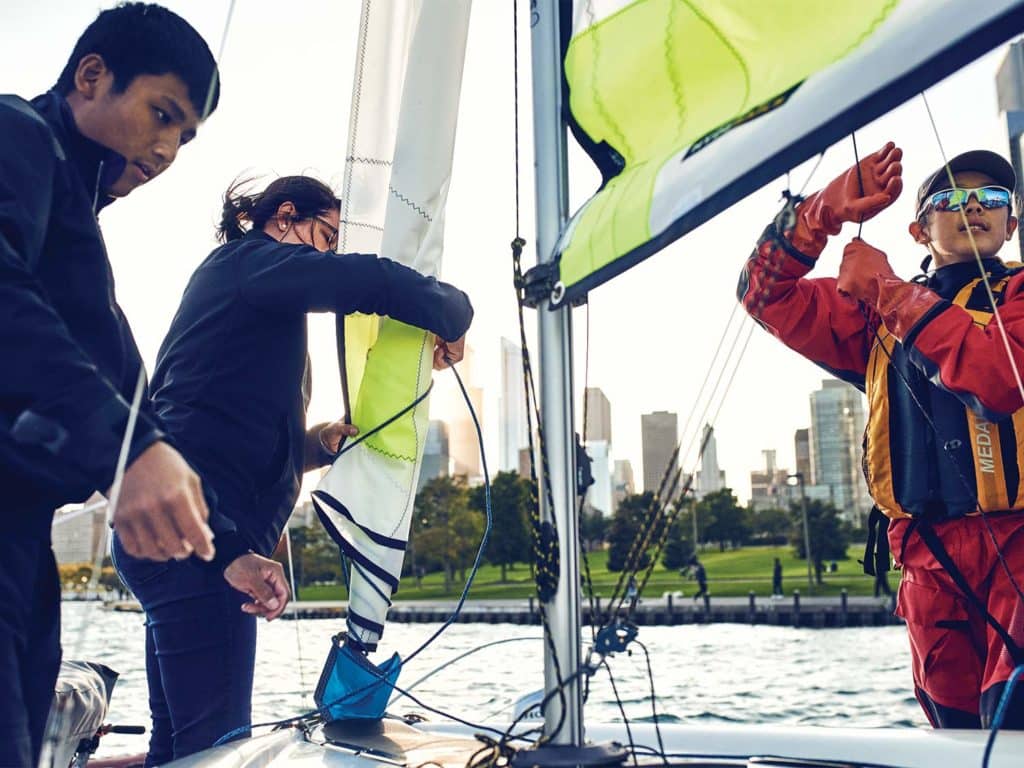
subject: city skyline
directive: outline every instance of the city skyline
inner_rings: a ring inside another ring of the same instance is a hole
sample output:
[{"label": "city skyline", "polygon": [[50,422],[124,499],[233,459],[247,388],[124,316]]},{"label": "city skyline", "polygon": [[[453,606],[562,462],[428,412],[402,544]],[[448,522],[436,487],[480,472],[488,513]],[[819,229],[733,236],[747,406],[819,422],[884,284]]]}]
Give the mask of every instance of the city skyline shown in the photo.
[{"label": "city skyline", "polygon": [[[802,477],[806,496],[835,504],[851,522],[862,522],[871,503],[860,468],[860,444],[864,427],[864,395],[851,386],[835,379],[819,379],[819,388],[807,393],[809,426],[790,427],[793,463],[779,460],[780,446],[788,446],[785,437],[760,451],[764,464],[747,471],[749,493],[742,483],[730,484],[718,460],[718,443],[713,426],[705,422],[700,432],[703,451],[692,487],[698,497],[728,486],[743,505],[756,510],[784,505],[800,497],[794,475]],[[639,489],[633,486],[633,467],[637,456],[623,456],[605,439],[587,440],[584,444],[591,459],[595,482],[586,496],[591,507],[611,515],[625,493],[656,489],[676,441],[684,442],[678,432],[678,414],[658,411],[640,415],[645,449],[639,465],[643,483]],[[587,419],[593,432],[602,438],[610,437],[610,431],[596,424],[611,424],[612,405],[599,386],[589,386],[585,390],[588,401]],[[524,475],[522,459],[524,449],[518,450],[516,465],[507,468]],[[499,430],[515,423],[504,419],[504,410]],[[432,420],[431,429],[446,425],[442,420]],[[503,351],[510,349],[508,339],[502,339]],[[499,434],[499,442],[505,444],[507,436]],[[742,478],[744,473],[734,471],[733,476]]]}]

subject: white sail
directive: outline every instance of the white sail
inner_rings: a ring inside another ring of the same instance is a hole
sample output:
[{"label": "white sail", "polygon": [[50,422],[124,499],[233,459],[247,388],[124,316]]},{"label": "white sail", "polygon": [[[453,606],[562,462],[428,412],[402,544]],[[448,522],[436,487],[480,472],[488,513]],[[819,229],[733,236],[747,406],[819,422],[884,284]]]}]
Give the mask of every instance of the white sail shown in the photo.
[{"label": "white sail", "polygon": [[[343,251],[376,253],[435,277],[440,272],[444,229],[444,212],[449,183],[471,0],[365,2],[360,24],[339,245]],[[312,497],[322,520],[351,561],[348,631],[369,647],[374,647],[383,629],[392,593],[398,588],[428,424],[427,397],[391,424],[339,456]],[[346,320],[345,363],[355,423],[365,434],[415,402],[427,392],[431,382],[433,335],[386,318],[351,317]]]}]

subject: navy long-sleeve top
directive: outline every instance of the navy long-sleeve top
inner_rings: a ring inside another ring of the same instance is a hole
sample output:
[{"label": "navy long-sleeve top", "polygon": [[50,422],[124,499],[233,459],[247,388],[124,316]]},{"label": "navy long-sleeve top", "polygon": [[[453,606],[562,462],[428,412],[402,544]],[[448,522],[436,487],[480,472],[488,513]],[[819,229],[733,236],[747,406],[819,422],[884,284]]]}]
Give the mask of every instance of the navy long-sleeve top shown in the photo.
[{"label": "navy long-sleeve top", "polygon": [[217,513],[211,519],[216,535],[217,561],[224,566],[247,549],[265,555],[273,551],[297,498],[304,463],[305,407],[303,381],[307,360],[306,312],[382,314],[453,341],[465,335],[474,314],[468,297],[458,289],[393,261],[371,255],[323,253],[309,246],[279,243],[261,231],[254,231],[213,251],[192,276],[160,352],[153,378],[154,403],[165,429],[217,496]]},{"label": "navy long-sleeve top", "polygon": [[[94,489],[106,491],[112,481],[142,361],[127,323],[115,299],[113,276],[95,216],[110,199],[101,191],[124,170],[124,158],[80,134],[65,98],[52,91],[29,102],[12,95],[0,95],[0,366],[0,485],[5,491],[5,531],[48,537],[54,507],[86,498]],[[129,462],[163,436],[145,399],[130,442]]]}]

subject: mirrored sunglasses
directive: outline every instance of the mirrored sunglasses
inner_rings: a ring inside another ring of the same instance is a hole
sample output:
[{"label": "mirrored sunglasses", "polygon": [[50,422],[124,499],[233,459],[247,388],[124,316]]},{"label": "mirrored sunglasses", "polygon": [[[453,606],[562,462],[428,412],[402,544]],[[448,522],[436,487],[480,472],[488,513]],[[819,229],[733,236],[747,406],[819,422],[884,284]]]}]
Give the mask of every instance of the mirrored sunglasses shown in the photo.
[{"label": "mirrored sunglasses", "polygon": [[922,207],[922,211],[930,205],[935,211],[954,212],[961,210],[968,202],[972,196],[976,198],[979,204],[986,209],[996,209],[1010,206],[1012,197],[1011,191],[1005,187],[997,186],[987,186],[978,188],[968,189],[958,188],[941,190],[930,195],[925,206]]}]

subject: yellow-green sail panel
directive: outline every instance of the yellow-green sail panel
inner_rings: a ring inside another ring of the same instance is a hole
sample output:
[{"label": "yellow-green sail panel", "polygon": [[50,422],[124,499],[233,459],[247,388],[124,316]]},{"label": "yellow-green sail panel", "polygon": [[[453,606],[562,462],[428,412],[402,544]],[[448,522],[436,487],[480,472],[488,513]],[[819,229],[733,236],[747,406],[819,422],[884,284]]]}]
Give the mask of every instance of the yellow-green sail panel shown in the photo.
[{"label": "yellow-green sail panel", "polygon": [[[564,62],[573,118],[595,143],[606,142],[622,156],[626,167],[596,196],[613,198],[612,205],[592,201],[575,223],[572,238],[561,254],[561,280],[568,288],[652,238],[650,211],[657,176],[669,159],[713,131],[793,88],[812,74],[842,58],[872,35],[898,4],[896,0],[859,0],[855,3],[824,0],[636,0],[574,32]],[[585,23],[591,21],[586,12],[577,14]]]}]

